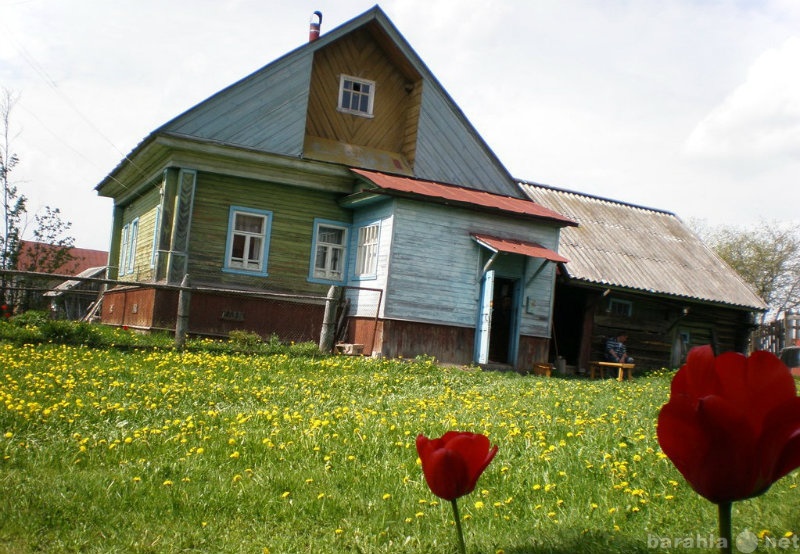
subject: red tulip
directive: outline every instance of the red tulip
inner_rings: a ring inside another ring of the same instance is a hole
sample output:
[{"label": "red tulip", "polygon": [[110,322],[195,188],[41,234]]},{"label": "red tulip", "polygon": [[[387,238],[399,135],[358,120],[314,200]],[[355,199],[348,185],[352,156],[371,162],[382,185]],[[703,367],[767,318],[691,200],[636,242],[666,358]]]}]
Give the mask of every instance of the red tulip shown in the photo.
[{"label": "red tulip", "polygon": [[786,366],[775,355],[765,352],[755,352],[749,357],[731,352],[715,357],[709,345],[692,349],[685,364],[673,378],[669,401],[662,408],[658,418],[657,435],[662,449],[695,490],[709,500],[720,505],[760,495],[768,490],[773,483],[800,465],[800,399],[797,394],[794,380]]},{"label": "red tulip", "polygon": [[416,440],[416,444],[426,482],[433,493],[443,499],[452,501],[473,491],[478,479],[497,453],[498,446],[490,447],[490,440],[485,435],[466,432],[449,431],[440,438],[430,439],[420,434]]}]

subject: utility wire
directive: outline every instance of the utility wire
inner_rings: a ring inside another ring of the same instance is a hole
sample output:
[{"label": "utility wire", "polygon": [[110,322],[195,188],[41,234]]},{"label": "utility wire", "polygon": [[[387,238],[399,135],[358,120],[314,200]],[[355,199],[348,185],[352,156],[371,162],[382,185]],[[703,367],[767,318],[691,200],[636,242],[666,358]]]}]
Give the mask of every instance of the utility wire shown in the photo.
[{"label": "utility wire", "polygon": [[[1,19],[0,22],[6,35],[22,58],[57,95],[96,133],[112,147],[123,159],[127,161],[143,175],[145,171],[137,165],[127,154],[117,147],[115,143],[86,116],[76,105],[59,87],[55,80],[53,80],[45,69],[27,50],[23,45],[16,40],[2,21]],[[67,143],[43,124],[44,127],[60,141],[65,144]],[[112,177],[112,179],[125,188],[129,188],[126,184]],[[73,151],[80,154],[82,158],[87,159],[85,155],[81,154],[71,146],[68,147]],[[41,120],[38,117],[34,116],[41,124]],[[25,110],[30,114],[30,110]]]}]

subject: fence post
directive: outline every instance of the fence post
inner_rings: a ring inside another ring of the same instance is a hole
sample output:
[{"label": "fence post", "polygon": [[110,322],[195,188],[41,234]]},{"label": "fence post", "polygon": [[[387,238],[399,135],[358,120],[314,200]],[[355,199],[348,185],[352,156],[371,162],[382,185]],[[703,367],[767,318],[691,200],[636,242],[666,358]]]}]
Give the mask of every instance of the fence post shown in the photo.
[{"label": "fence post", "polygon": [[331,286],[327,294],[322,327],[320,336],[319,347],[320,351],[324,353],[329,353],[332,351],[336,332],[336,314],[341,293],[341,288],[336,286]]},{"label": "fence post", "polygon": [[188,289],[189,285],[189,277],[187,273],[183,278],[181,282],[181,287],[179,292],[175,334],[175,346],[182,349],[185,345],[188,326],[190,305],[191,294]]}]

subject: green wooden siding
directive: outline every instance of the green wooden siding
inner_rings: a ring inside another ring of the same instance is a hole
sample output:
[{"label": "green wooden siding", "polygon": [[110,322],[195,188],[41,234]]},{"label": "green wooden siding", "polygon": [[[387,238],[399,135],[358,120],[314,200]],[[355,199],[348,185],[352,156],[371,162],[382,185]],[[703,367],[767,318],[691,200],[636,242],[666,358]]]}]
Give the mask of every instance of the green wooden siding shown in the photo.
[{"label": "green wooden siding", "polygon": [[[349,224],[352,219],[351,212],[337,205],[338,194],[209,173],[199,173],[195,193],[189,252],[189,274],[192,282],[234,288],[238,287],[311,294],[324,294],[329,289],[327,285],[308,282],[308,278],[315,217]],[[272,213],[270,244],[267,255],[268,277],[223,272],[226,256],[226,250],[230,206],[268,211]]]}]

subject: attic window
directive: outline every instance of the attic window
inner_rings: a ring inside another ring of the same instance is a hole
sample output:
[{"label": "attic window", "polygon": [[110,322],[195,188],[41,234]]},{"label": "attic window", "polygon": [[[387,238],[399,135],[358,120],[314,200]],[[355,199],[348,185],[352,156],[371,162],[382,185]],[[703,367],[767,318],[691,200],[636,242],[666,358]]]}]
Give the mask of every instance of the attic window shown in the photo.
[{"label": "attic window", "polygon": [[373,110],[375,83],[372,81],[365,80],[341,74],[340,79],[338,111],[366,117],[373,117]]},{"label": "attic window", "polygon": [[609,302],[608,311],[613,315],[625,317],[632,317],[632,302],[624,300],[616,299],[611,298]]}]

